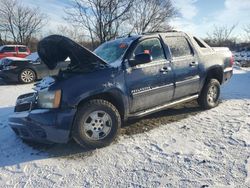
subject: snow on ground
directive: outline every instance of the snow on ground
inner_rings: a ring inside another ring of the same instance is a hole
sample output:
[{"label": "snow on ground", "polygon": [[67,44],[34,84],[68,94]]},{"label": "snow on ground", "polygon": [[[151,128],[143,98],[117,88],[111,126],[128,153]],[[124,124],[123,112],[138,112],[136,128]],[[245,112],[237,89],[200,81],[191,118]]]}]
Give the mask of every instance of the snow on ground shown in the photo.
[{"label": "snow on ground", "polygon": [[[93,151],[85,151],[72,142],[66,145],[54,145],[50,146],[36,145],[27,145],[17,138],[7,125],[7,116],[12,113],[16,97],[20,94],[31,90],[32,85],[11,86],[0,86],[0,187],[118,187],[232,187],[250,187],[250,70],[237,68],[233,79],[222,88],[222,102],[218,107],[208,111],[200,111],[181,120],[166,124],[163,117],[156,118],[157,123],[161,121],[161,125],[149,131],[145,131],[139,134],[123,135],[111,146]],[[148,120],[137,120],[142,123]],[[147,122],[153,123],[154,119]]]}]

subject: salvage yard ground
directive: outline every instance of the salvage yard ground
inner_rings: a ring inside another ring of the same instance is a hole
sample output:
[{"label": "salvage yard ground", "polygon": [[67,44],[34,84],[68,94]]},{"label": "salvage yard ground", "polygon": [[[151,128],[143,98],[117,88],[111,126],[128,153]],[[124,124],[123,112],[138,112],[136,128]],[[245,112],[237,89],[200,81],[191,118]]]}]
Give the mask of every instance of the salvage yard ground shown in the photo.
[{"label": "salvage yard ground", "polygon": [[220,106],[208,111],[203,111],[193,102],[146,117],[142,119],[127,123],[122,130],[122,134],[116,142],[108,147],[92,151],[85,151],[73,142],[66,145],[48,145],[26,144],[16,137],[7,124],[7,117],[13,112],[13,108],[17,96],[31,90],[32,85],[0,85],[0,187],[118,187],[236,187],[250,187],[250,69],[235,68],[234,75],[231,81],[222,88],[222,100]]}]

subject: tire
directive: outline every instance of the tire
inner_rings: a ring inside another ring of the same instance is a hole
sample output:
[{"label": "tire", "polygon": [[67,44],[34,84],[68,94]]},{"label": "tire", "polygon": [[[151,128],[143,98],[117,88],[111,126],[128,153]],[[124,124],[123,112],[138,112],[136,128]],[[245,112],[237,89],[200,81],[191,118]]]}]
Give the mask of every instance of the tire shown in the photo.
[{"label": "tire", "polygon": [[30,69],[25,69],[21,71],[19,75],[19,81],[24,84],[26,84],[33,83],[36,79],[36,75],[34,71]]},{"label": "tire", "polygon": [[211,79],[207,81],[204,86],[198,99],[198,103],[202,108],[206,109],[210,109],[215,107],[218,106],[219,102],[220,92],[220,84],[218,80],[214,79]]},{"label": "tire", "polygon": [[97,100],[92,100],[86,103],[79,108],[76,115],[73,127],[72,135],[74,140],[83,147],[91,149],[99,148],[107,146],[112,143],[120,132],[121,124],[121,117],[116,107],[107,101],[99,99],[95,99]]}]

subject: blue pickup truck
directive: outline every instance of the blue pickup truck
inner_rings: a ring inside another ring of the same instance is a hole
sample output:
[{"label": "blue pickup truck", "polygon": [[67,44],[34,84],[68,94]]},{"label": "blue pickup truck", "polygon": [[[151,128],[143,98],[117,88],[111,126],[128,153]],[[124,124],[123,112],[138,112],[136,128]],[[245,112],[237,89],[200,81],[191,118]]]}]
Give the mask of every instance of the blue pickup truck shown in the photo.
[{"label": "blue pickup truck", "polygon": [[9,117],[9,124],[16,134],[23,139],[49,143],[66,143],[72,138],[82,146],[90,148],[97,148],[109,145],[117,136],[123,122],[131,118],[138,118],[176,105],[196,99],[202,108],[209,109],[217,106],[220,94],[220,86],[232,77],[234,60],[232,54],[228,48],[212,48],[199,38],[177,31],[168,31],[159,33],[151,33],[134,36],[128,36],[104,43],[93,52],[90,51],[66,37],[55,35],[50,36],[39,42],[38,52],[41,59],[50,69],[54,69],[58,63],[69,57],[71,61],[69,67],[61,72],[55,77],[50,77],[43,80],[36,85],[35,92],[26,94],[18,97],[15,108],[15,113]]}]

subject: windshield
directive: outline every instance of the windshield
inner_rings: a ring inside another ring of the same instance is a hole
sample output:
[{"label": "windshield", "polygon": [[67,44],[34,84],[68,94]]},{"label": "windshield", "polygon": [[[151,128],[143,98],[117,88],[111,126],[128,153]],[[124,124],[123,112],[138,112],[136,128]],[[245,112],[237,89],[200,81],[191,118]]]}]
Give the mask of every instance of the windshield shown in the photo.
[{"label": "windshield", "polygon": [[33,53],[26,57],[26,59],[33,61],[37,61],[39,57],[37,52]]},{"label": "windshield", "polygon": [[94,52],[94,53],[100,57],[108,63],[113,63],[119,59],[123,58],[122,57],[125,53],[132,41],[132,39],[128,38],[124,39],[118,39],[113,41],[107,42],[99,46]]}]

